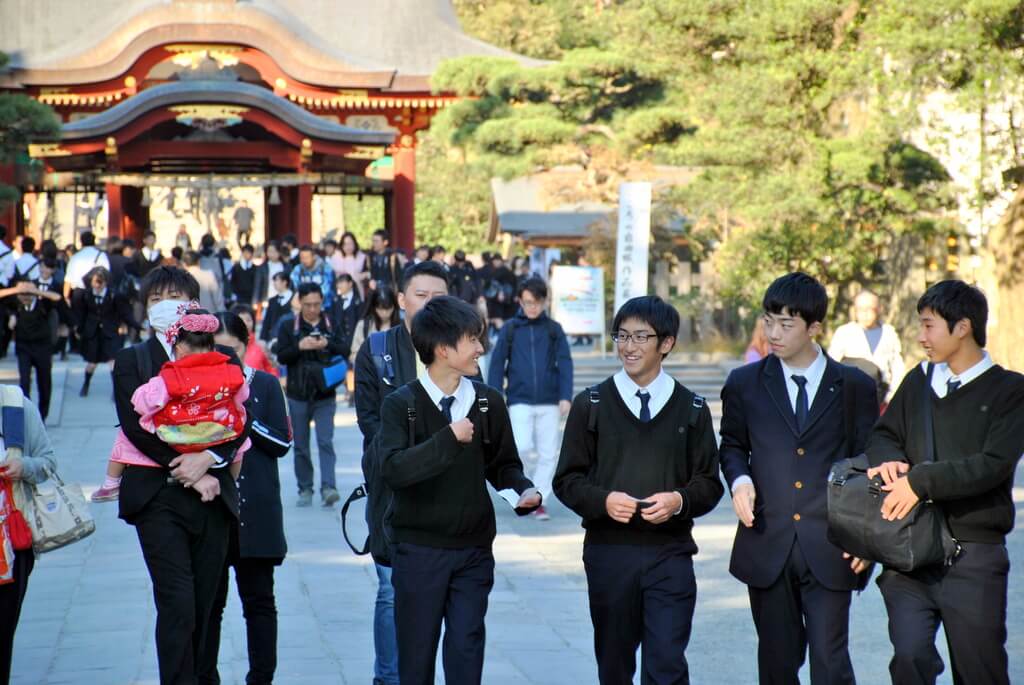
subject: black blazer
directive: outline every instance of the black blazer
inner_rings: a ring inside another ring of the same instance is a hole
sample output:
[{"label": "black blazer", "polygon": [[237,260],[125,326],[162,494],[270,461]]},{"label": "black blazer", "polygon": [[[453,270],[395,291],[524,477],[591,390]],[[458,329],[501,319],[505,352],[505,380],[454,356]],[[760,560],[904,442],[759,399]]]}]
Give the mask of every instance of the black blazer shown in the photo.
[{"label": "black blazer", "polygon": [[291,313],[290,301],[283,304],[280,301],[279,295],[275,294],[267,300],[267,305],[263,311],[263,318],[259,335],[259,339],[268,343],[276,337],[276,325],[284,316]]},{"label": "black blazer", "polygon": [[284,559],[287,549],[284,531],[278,467],[278,460],[287,454],[292,445],[292,435],[284,396],[277,378],[263,371],[254,370],[250,383],[250,396],[247,406],[252,415],[251,446],[244,454],[238,486],[240,520],[239,533],[239,553],[242,558],[265,558]]},{"label": "black blazer", "polygon": [[[168,356],[156,337],[152,336],[142,343],[152,362],[149,366],[152,375],[148,378],[141,378],[134,348],[128,347],[122,349],[116,354],[113,373],[115,403],[120,426],[128,439],[147,456],[165,468],[132,467],[126,468],[122,481],[119,502],[119,516],[130,523],[165,484],[170,473],[169,463],[180,454],[156,436],[140,426],[139,417],[131,403],[132,395],[138,387],[157,374],[164,363],[168,361]],[[226,465],[219,468],[210,468],[209,473],[219,478],[222,500],[234,516],[238,516],[238,498],[236,486]],[[247,423],[241,435],[234,441],[210,449],[226,461],[230,462],[238,448],[248,436],[252,420],[252,412],[247,401]],[[230,357],[230,362],[242,366],[231,348],[217,346],[216,350]]]},{"label": "black blazer", "polygon": [[[796,536],[811,571],[819,582],[831,590],[853,590],[859,582],[840,550],[827,539],[827,478],[832,463],[849,455],[852,440],[853,454],[861,454],[878,413],[875,384],[865,373],[827,358],[827,366],[809,412],[807,425],[799,432],[787,391],[781,363],[773,354],[764,359],[731,371],[722,392],[723,407],[720,454],[721,467],[729,489],[739,475],[751,476],[756,492],[754,528],[738,524],[730,566],[731,573],[745,584],[763,589],[769,586],[779,577]],[[853,435],[844,435],[843,385],[852,382]]]},{"label": "black blazer", "polygon": [[[123,323],[132,328],[140,328],[133,315],[129,301],[123,295],[116,295],[109,286],[101,303],[97,303],[91,289],[76,290],[72,297],[72,313],[77,324],[79,336],[83,338],[91,338],[101,335],[107,338],[112,338],[117,335],[119,326]],[[154,369],[159,371],[159,364]]]},{"label": "black blazer", "polygon": [[364,307],[358,291],[354,291],[350,306],[346,310],[342,305],[342,298],[337,297],[332,304],[329,316],[333,327],[339,330],[342,336],[345,351],[342,355],[351,360],[352,352],[351,348],[356,327],[360,321]]}]

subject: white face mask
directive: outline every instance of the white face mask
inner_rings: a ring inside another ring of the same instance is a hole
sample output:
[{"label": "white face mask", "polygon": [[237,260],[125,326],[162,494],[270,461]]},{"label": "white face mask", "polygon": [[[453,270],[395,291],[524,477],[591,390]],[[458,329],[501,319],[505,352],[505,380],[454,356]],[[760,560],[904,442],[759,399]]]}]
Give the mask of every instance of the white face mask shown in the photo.
[{"label": "white face mask", "polygon": [[188,304],[188,301],[179,299],[165,299],[153,305],[148,308],[147,315],[150,325],[157,331],[164,332],[180,318],[178,311],[181,307]]}]

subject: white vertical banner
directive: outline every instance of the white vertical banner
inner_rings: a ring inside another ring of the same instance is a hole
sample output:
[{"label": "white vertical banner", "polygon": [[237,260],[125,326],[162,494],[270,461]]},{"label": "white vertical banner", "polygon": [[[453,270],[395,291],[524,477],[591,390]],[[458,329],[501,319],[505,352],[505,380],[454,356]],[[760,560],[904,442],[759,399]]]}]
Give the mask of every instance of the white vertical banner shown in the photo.
[{"label": "white vertical banner", "polygon": [[649,257],[652,187],[650,182],[636,182],[620,184],[615,282],[615,308],[616,312],[630,298],[648,295],[648,261]]}]

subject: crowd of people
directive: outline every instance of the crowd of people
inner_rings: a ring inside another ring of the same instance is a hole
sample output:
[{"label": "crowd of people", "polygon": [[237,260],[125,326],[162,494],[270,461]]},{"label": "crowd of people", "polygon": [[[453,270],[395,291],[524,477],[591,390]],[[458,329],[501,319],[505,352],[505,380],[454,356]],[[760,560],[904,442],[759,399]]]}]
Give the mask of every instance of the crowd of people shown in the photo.
[{"label": "crowd of people", "polygon": [[[1024,446],[1024,377],[995,365],[984,349],[988,302],[978,289],[957,280],[935,284],[919,299],[920,341],[930,360],[904,374],[897,337],[878,319],[878,298],[866,291],[856,300],[856,320],[833,336],[831,356],[818,344],[829,303],[824,285],[804,273],[787,273],[769,286],[746,364],[729,373],[718,440],[707,403],[662,368],[677,342],[680,313],[655,295],[630,299],[616,312],[610,329],[622,369],[574,396],[571,348],[563,327],[546,315],[548,288],[542,276],[490,254],[477,269],[461,253],[423,247],[410,259],[389,247],[386,233],[378,231],[367,254],[350,234],[314,247],[286,238],[257,250],[243,244],[235,261],[207,235],[199,249],[163,258],[147,233],[142,250],[115,240],[102,252],[88,233],[70,258],[23,237],[19,254],[0,244],[0,263],[24,392],[32,369],[40,378],[40,425],[51,356],[76,349],[86,362],[85,395],[97,365],[111,362],[119,429],[97,501],[118,500],[120,517],[135,527],[154,588],[160,683],[214,683],[230,566],[234,569],[247,627],[250,684],[273,682],[278,631],[273,574],[287,553],[277,461],[293,448],[298,507],[312,507],[319,482],[320,505],[330,508],[341,499],[335,476],[334,423],[339,392],[348,393],[362,434],[368,540],[378,582],[373,619],[375,684],[429,685],[440,642],[446,683],[481,683],[488,597],[494,582],[496,519],[488,484],[519,514],[544,522],[553,496],[583,520],[583,557],[599,681],[604,685],[633,683],[638,648],[642,683],[689,683],[686,655],[697,598],[693,527],[728,491],[738,522],[729,571],[748,588],[760,682],[795,683],[806,659],[813,683],[854,683],[848,632],[853,591],[866,587],[874,565],[837,547],[826,526],[828,474],[834,462],[863,452],[884,493],[880,516],[899,521],[926,499],[941,507],[960,551],[948,563],[908,571],[885,567],[878,579],[889,617],[893,683],[933,683],[945,666],[935,648],[935,632],[944,625],[956,683],[1008,683],[1006,616],[1008,565],[1005,537],[1013,526],[1012,480]],[[0,639],[12,638],[32,561],[31,550],[13,556],[13,584],[0,584],[0,606],[10,609]],[[49,445],[26,440],[25,458],[0,463],[0,480],[44,480]],[[922,406],[935,413],[934,442],[922,435]],[[49,355],[22,353],[46,332]]]}]

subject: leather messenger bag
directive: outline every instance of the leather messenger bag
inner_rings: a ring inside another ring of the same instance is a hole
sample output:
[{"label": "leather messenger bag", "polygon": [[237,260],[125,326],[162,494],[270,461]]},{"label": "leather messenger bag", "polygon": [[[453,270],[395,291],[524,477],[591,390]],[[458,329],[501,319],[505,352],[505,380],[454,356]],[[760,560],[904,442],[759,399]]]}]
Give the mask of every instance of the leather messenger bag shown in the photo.
[{"label": "leather messenger bag", "polygon": [[[836,461],[830,472],[827,492],[828,506],[828,534],[831,541],[846,552],[863,559],[879,562],[888,567],[905,572],[933,564],[950,563],[959,552],[959,544],[952,536],[942,508],[930,501],[920,501],[903,520],[887,521],[881,516],[881,508],[886,492],[882,491],[883,481],[879,476],[867,478],[868,462],[866,455]],[[924,403],[925,453],[927,461],[933,461],[935,452],[931,400],[931,381],[935,365],[929,364],[927,368]]]}]

